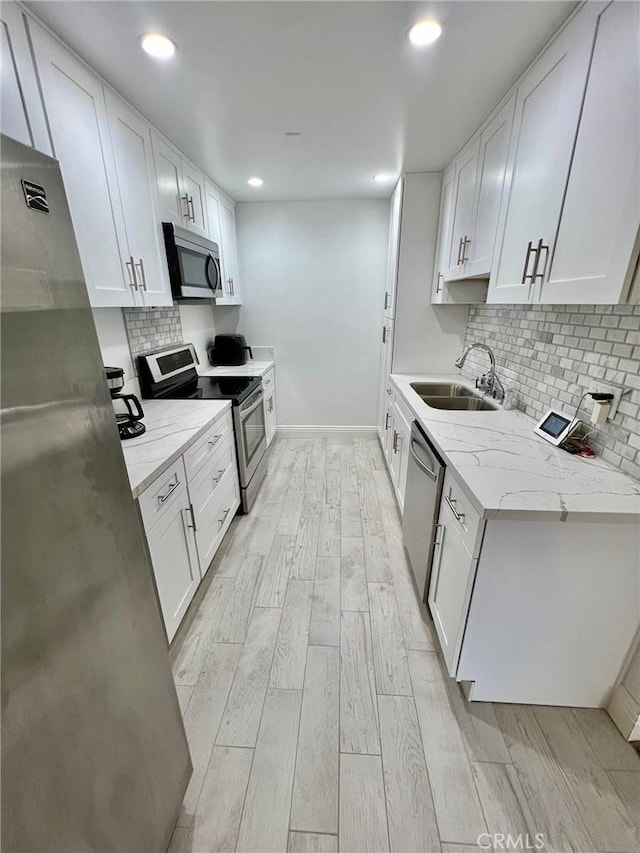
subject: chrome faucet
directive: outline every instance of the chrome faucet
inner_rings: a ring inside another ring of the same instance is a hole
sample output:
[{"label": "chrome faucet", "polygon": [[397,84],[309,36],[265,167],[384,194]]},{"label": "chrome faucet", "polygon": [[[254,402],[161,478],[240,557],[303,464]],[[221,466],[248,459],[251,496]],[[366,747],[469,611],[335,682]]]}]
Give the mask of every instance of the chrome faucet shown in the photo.
[{"label": "chrome faucet", "polygon": [[477,342],[469,345],[455,362],[456,368],[462,368],[470,351],[474,349],[482,349],[488,354],[490,361],[490,370],[475,380],[475,387],[501,402],[504,400],[505,394],[504,387],[497,375],[495,365],[495,357],[490,347],[483,343]]}]

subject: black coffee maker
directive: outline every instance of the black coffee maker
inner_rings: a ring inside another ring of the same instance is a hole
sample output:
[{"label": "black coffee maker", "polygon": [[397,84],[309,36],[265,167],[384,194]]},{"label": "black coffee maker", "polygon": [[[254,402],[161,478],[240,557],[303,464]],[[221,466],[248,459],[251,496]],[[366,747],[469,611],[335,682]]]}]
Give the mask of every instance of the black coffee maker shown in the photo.
[{"label": "black coffee maker", "polygon": [[140,402],[134,394],[124,394],[120,393],[124,385],[124,369],[117,367],[105,367],[107,382],[112,399],[123,401],[127,412],[115,412],[119,433],[122,440],[140,436],[146,431],[146,427],[141,420],[144,415]]}]

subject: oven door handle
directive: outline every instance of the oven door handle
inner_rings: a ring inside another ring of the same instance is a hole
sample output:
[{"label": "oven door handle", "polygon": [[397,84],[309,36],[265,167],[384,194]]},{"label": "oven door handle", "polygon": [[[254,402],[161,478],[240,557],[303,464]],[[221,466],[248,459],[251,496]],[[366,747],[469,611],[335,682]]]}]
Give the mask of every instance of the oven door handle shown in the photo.
[{"label": "oven door handle", "polygon": [[261,395],[257,402],[248,408],[244,410],[240,409],[240,417],[243,421],[246,416],[252,413],[256,409],[263,403],[263,395]]}]

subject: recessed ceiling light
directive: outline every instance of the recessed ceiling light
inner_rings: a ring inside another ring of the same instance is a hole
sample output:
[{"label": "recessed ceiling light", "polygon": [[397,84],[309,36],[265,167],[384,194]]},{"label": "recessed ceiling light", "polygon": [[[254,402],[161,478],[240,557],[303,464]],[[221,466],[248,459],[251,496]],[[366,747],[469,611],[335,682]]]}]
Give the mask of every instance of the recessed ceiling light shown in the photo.
[{"label": "recessed ceiling light", "polygon": [[436,20],[423,20],[412,26],[409,32],[410,41],[417,46],[424,46],[435,42],[440,36],[442,32],[442,27]]},{"label": "recessed ceiling light", "polygon": [[250,186],[255,187],[259,187],[263,185],[263,179],[262,179],[258,177],[250,177],[247,182]]},{"label": "recessed ceiling light", "polygon": [[155,58],[162,59],[167,59],[172,57],[176,50],[176,45],[172,40],[162,34],[154,33],[147,33],[141,37],[141,45],[144,51]]},{"label": "recessed ceiling light", "polygon": [[385,182],[392,179],[392,175],[382,172],[384,173],[379,173],[374,176],[373,180],[377,182]]}]

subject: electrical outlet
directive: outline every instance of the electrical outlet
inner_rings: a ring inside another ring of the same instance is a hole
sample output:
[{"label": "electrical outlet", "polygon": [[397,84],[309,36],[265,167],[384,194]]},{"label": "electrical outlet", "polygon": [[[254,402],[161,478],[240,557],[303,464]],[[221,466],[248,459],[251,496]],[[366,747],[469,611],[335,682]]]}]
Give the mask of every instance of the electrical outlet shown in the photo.
[{"label": "electrical outlet", "polygon": [[596,393],[609,393],[613,394],[613,398],[607,420],[611,421],[614,417],[618,409],[619,404],[624,394],[628,391],[624,386],[596,379],[592,379],[592,384],[589,390]]}]

